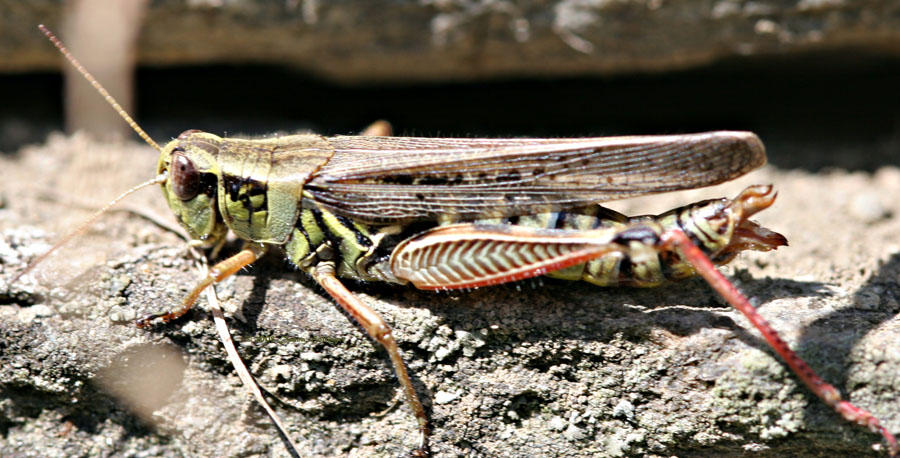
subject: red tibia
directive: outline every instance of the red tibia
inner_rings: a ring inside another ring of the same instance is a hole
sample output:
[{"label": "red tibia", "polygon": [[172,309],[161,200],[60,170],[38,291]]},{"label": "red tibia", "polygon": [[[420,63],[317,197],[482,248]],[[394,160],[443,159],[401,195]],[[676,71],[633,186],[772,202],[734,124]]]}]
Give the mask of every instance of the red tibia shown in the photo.
[{"label": "red tibia", "polygon": [[739,311],[758,329],[765,339],[809,389],[848,421],[867,427],[873,432],[881,434],[887,443],[891,456],[896,456],[900,451],[900,447],[894,435],[881,425],[878,419],[873,414],[842,399],[837,389],[823,380],[799,357],[756,310],[742,293],[718,271],[706,255],[680,230],[672,229],[663,234],[663,244],[677,247],[683,254],[685,258],[712,287],[735,308]]}]

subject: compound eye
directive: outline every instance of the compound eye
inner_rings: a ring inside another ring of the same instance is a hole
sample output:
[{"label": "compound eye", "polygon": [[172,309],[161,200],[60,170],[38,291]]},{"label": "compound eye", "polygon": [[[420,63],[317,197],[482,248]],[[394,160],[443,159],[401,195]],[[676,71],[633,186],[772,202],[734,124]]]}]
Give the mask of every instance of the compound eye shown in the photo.
[{"label": "compound eye", "polygon": [[194,198],[199,193],[201,186],[201,175],[196,169],[192,161],[182,154],[176,152],[173,157],[170,169],[173,193],[180,199],[185,201]]}]

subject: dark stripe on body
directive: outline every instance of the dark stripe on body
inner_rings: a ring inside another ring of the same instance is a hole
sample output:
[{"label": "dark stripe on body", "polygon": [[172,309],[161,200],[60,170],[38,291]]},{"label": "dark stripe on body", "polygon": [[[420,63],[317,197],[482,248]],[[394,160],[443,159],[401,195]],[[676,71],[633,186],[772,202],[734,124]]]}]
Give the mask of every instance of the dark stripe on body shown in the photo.
[{"label": "dark stripe on body", "polygon": [[[308,246],[310,247],[310,251],[313,252],[313,244],[303,224],[302,211],[300,216],[296,219],[295,228],[302,234],[306,241]],[[304,212],[308,210],[303,210]]]},{"label": "dark stripe on body", "polygon": [[680,263],[682,261],[676,257],[675,252],[662,252],[658,254],[659,264],[661,267],[661,274],[665,280],[670,281],[679,279],[674,276],[675,272],[672,267],[676,262]]},{"label": "dark stripe on body", "polygon": [[[223,174],[223,184],[228,194],[230,200],[234,202],[240,202],[245,209],[250,213],[267,209],[267,184],[253,179],[226,174]],[[254,207],[250,201],[250,197],[263,194],[265,196],[263,201],[258,207]],[[240,191],[246,186],[246,191]]]},{"label": "dark stripe on body", "polygon": [[634,278],[633,262],[631,260],[630,256],[626,253],[621,259],[618,264],[619,264],[618,279],[616,280],[620,283],[626,283],[631,282]]},{"label": "dark stripe on body", "polygon": [[362,246],[367,248],[372,246],[372,243],[370,239],[358,229],[350,219],[339,215],[335,215],[338,222],[343,226],[352,232],[355,236],[357,243]]},{"label": "dark stripe on body", "polygon": [[561,212],[551,212],[552,217],[548,221],[547,228],[562,229],[562,224],[564,221],[564,214]]},{"label": "dark stripe on body", "polygon": [[675,216],[676,224],[681,231],[686,234],[691,241],[693,243],[699,248],[700,248],[703,253],[708,256],[710,252],[705,243],[702,243],[699,238],[695,235],[693,231],[689,230],[683,225],[681,217],[689,210],[685,209],[681,209]]},{"label": "dark stripe on body", "polygon": [[315,209],[311,209],[316,224],[325,237],[336,256],[341,257],[343,253],[340,252],[341,240],[337,235],[332,232],[324,222],[321,211]]}]

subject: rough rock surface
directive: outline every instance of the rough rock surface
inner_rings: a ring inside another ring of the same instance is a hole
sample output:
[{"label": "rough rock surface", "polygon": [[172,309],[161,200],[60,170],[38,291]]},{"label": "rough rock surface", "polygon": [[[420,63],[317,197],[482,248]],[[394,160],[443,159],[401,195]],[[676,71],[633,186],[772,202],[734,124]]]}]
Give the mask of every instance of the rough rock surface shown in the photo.
[{"label": "rough rock surface", "polygon": [[[581,283],[548,281],[441,294],[371,285],[351,286],[395,327],[395,334],[431,414],[436,456],[735,456],[831,456],[868,454],[879,437],[841,420],[800,385],[749,325],[698,279],[654,290],[604,289]],[[282,455],[286,452],[268,420],[239,384],[216,337],[204,305],[177,322],[146,331],[133,327],[134,317],[176,304],[195,281],[180,238],[133,212],[114,212],[20,283],[9,285],[10,277],[88,214],[81,206],[91,207],[151,175],[156,155],[147,146],[96,143],[83,136],[57,136],[0,160],[3,179],[0,213],[0,456],[147,455],[231,456]],[[816,370],[861,406],[880,416],[891,431],[900,432],[900,204],[900,169],[885,165],[872,172],[780,170],[770,166],[727,185],[616,204],[617,209],[646,214],[707,197],[732,196],[749,183],[775,183],[779,200],[757,220],[785,234],[792,245],[772,253],[743,255],[726,270],[785,338]],[[218,287],[240,352],[262,385],[272,393],[293,437],[310,456],[400,456],[413,449],[416,424],[404,405],[387,410],[399,390],[385,355],[304,277],[274,255]],[[170,218],[155,188],[132,198],[123,208]],[[770,156],[785,154],[784,147],[770,144]],[[131,407],[119,400],[138,390]]]},{"label": "rough rock surface", "polygon": [[[273,2],[255,0],[203,1],[171,0],[150,2],[139,43],[138,62],[145,65],[185,65],[251,62],[294,66],[328,78],[345,81],[439,81],[523,75],[592,75],[685,68],[733,57],[780,55],[853,49],[870,54],[900,55],[900,4],[892,0],[804,0],[792,2],[769,0],[646,0],[464,1],[460,0],[350,1],[293,0]],[[44,0],[24,2],[0,0],[0,71],[21,71],[59,67],[59,58],[34,27],[42,22],[57,30],[64,12],[60,1]]]}]

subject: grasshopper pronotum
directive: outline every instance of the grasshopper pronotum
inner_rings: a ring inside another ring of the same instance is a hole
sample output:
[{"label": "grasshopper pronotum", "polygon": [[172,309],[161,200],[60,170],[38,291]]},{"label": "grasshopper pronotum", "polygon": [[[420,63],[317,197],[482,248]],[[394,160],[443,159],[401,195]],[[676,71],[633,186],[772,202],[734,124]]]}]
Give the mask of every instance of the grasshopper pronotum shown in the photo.
[{"label": "grasshopper pronotum", "polygon": [[339,278],[413,285],[423,289],[471,288],[545,275],[606,285],[650,286],[698,274],[751,321],[795,373],[818,396],[848,420],[882,434],[892,455],[899,453],[896,439],[872,414],[841,399],[837,390],[817,376],[787,345],[715,266],[727,263],[743,250],[767,251],[786,244],[786,238],[747,219],[772,204],[775,196],[770,186],[751,186],[734,198],[697,202],[657,216],[630,218],[599,206],[600,202],[625,197],[712,185],[741,175],[765,163],[764,146],[754,134],[745,132],[715,132],[689,135],[568,139],[443,139],[388,137],[389,130],[375,126],[362,137],[301,135],[262,140],[238,140],[190,130],[161,148],[133,121],[49,31],[40,29],[103,95],[143,139],[160,152],[156,177],[143,185],[161,184],[168,204],[186,230],[206,247],[219,247],[230,230],[247,243],[239,253],[218,263],[175,311],[146,316],[137,322],[141,327],[158,318],[168,322],[186,313],[204,289],[256,261],[269,247],[282,246],[293,264],[305,271],[387,351],[420,430],[420,452],[427,453],[428,420],[390,330],[378,314],[343,286]]}]

